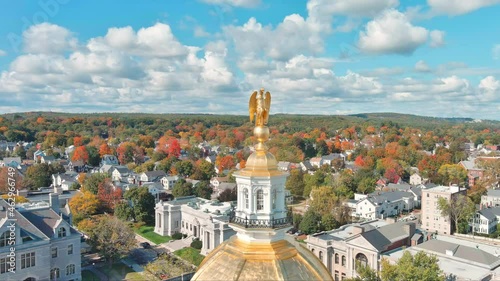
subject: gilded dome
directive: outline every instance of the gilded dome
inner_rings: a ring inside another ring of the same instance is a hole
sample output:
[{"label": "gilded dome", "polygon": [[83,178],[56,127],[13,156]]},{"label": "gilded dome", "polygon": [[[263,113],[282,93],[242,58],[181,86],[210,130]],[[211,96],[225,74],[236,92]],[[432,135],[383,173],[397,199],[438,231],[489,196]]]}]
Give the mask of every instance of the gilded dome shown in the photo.
[{"label": "gilded dome", "polygon": [[281,240],[274,242],[247,242],[240,239],[236,235],[231,238],[214,249],[204,260],[196,273],[191,280],[205,280],[209,281],[220,280],[304,280],[333,280],[328,271],[321,261],[302,245],[290,239]]}]

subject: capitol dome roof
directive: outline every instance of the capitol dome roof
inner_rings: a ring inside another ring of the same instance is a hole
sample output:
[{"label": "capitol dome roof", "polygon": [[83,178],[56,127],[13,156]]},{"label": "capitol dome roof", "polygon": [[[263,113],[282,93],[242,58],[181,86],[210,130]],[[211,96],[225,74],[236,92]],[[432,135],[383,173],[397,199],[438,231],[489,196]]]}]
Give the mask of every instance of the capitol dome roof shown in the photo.
[{"label": "capitol dome roof", "polygon": [[326,268],[319,259],[303,246],[296,242],[290,239],[281,240],[274,242],[268,242],[252,243],[241,240],[236,236],[233,237],[220,245],[209,254],[204,260],[196,273],[191,280],[211,280],[309,280],[332,280],[331,276]]}]

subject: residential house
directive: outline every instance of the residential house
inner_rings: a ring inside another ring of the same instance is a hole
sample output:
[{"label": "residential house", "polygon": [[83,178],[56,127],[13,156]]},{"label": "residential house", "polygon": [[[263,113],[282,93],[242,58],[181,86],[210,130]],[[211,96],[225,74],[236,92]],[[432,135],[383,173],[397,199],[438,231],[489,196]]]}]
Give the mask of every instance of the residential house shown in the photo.
[{"label": "residential house", "polygon": [[65,148],[65,153],[66,159],[70,159],[71,154],[74,152],[75,148],[75,146],[73,145],[68,146],[70,147]]},{"label": "residential house", "polygon": [[[30,280],[81,280],[81,273],[80,234],[66,221],[59,215],[60,211],[58,206],[45,203],[26,203],[17,205],[12,215],[8,203],[0,199],[0,280]],[[10,236],[15,238],[15,251],[11,251],[12,247]],[[15,269],[11,273],[10,269]]]},{"label": "residential house", "polygon": [[227,183],[229,179],[227,176],[225,177],[213,177],[210,181],[210,183],[214,189],[217,189],[221,183]]},{"label": "residential house", "polygon": [[390,191],[386,192],[376,192],[367,195],[359,194],[355,194],[355,200],[357,200],[356,207],[356,212],[351,216],[355,217],[373,219],[384,218],[398,215],[403,212],[408,212],[414,209],[415,205],[414,198],[416,197],[413,193],[405,191]]},{"label": "residential house", "polygon": [[357,262],[376,271],[380,269],[382,260],[381,254],[403,247],[410,246],[411,240],[417,230],[414,222],[397,222],[392,224],[388,224],[384,221],[377,220],[364,223],[357,223],[343,226],[335,230],[309,235],[305,241],[308,249],[320,259],[336,281],[357,276],[356,267]]},{"label": "residential house", "polygon": [[480,210],[477,211],[472,219],[471,218],[470,225],[473,232],[483,234],[491,234],[497,230],[497,226],[500,221],[500,207],[483,207],[482,204]]},{"label": "residential house", "polygon": [[469,160],[464,160],[459,162],[459,164],[463,166],[466,169],[467,173],[468,181],[468,185],[469,187],[473,187],[478,180],[482,178],[484,170],[476,165],[476,159],[473,159]]},{"label": "residential house", "polygon": [[154,232],[160,235],[172,235],[179,232],[188,235],[188,237],[197,238],[202,241],[202,245],[201,254],[206,255],[223,242],[235,234],[235,232],[229,225],[229,216],[232,210],[231,203],[227,202],[220,203],[193,196],[179,197],[171,201],[161,201],[156,204],[155,209],[155,227]]},{"label": "residential house", "polygon": [[139,179],[140,183],[149,182],[159,182],[161,179],[162,178],[166,176],[166,173],[162,170],[157,170],[155,171],[150,171],[144,172],[139,175]]},{"label": "residential house", "polygon": [[421,207],[421,201],[422,193],[422,189],[417,187],[413,187],[409,189],[409,193],[410,191],[414,196],[414,200],[413,198],[414,204],[414,208],[420,209]]},{"label": "residential house", "polygon": [[[160,181],[162,185],[165,190],[172,190],[175,184],[180,178],[179,176],[175,175],[173,176],[166,176],[162,177]],[[193,185],[194,187],[194,184]]]},{"label": "residential house", "polygon": [[68,173],[60,174],[52,174],[52,184],[51,186],[55,188],[62,190],[60,191],[66,190],[66,191],[71,189],[71,187],[74,183],[78,183],[77,182],[76,176],[79,174],[69,172]]},{"label": "residential house", "polygon": [[314,157],[310,159],[309,162],[312,165],[310,166],[316,167],[318,168],[322,166],[323,162],[322,163],[322,158],[320,157]]},{"label": "residential house", "polygon": [[21,166],[22,162],[21,158],[19,157],[6,157],[1,161],[0,162],[0,167],[4,167],[5,166],[9,167],[16,168],[16,169]]},{"label": "residential house", "polygon": [[102,156],[101,165],[101,166],[106,165],[116,166],[119,165],[119,162],[116,156],[115,155],[111,155],[107,154]]},{"label": "residential house", "polygon": [[481,196],[481,205],[487,207],[499,207],[500,205],[500,189],[488,189],[486,194]]},{"label": "residential house", "polygon": [[148,188],[148,192],[155,197],[155,203],[159,202],[161,193],[165,193],[165,191],[163,188],[162,184],[159,182],[146,182],[141,185],[144,186]]},{"label": "residential house", "polygon": [[437,204],[439,198],[444,198],[448,201],[461,194],[465,195],[467,190],[456,185],[450,186],[438,186],[426,189],[422,189],[422,201],[421,212],[422,228],[430,232],[449,234],[452,234],[452,222],[449,216],[442,216]]},{"label": "residential house", "polygon": [[421,176],[417,173],[415,173],[411,175],[409,181],[410,185],[414,185],[414,186],[422,184],[426,182],[426,180]]},{"label": "residential house", "polygon": [[339,159],[343,161],[345,161],[346,156],[344,154],[338,153],[331,153],[331,154],[324,156],[322,156],[322,165],[326,164],[330,166],[331,166],[333,161]]},{"label": "residential house", "polygon": [[79,161],[71,161],[68,163],[68,167],[69,171],[73,171],[78,173],[86,171],[85,170],[85,163],[81,160],[77,160]]},{"label": "residential house", "polygon": [[210,155],[206,157],[205,158],[206,161],[215,165],[217,155]]},{"label": "residential house", "polygon": [[36,162],[43,156],[45,156],[45,152],[41,151],[43,150],[38,149],[38,150],[34,152],[33,157],[35,159],[32,159]]},{"label": "residential house", "polygon": [[51,156],[45,155],[44,155],[40,157],[40,163],[51,164],[55,162],[56,160],[56,158],[54,156],[50,155]]},{"label": "residential house", "polygon": [[214,195],[216,195],[216,197],[220,196],[221,193],[226,190],[231,190],[235,188],[236,188],[236,183],[222,182],[215,188],[214,189]]},{"label": "residential house", "polygon": [[114,166],[112,165],[104,164],[106,165],[103,165],[97,169],[97,172],[102,173],[104,173],[111,174],[113,170]]},{"label": "residential house", "polygon": [[279,161],[277,165],[278,166],[278,170],[288,172],[292,169],[291,168],[292,164],[290,162],[284,161]]},{"label": "residential house", "polygon": [[304,160],[306,161],[300,162],[300,167],[303,172],[308,172],[312,171],[313,167],[313,164],[312,166],[309,160]]},{"label": "residential house", "polygon": [[127,182],[128,178],[128,177],[131,172],[127,167],[123,166],[112,166],[111,170],[110,168],[112,181],[123,182]]}]

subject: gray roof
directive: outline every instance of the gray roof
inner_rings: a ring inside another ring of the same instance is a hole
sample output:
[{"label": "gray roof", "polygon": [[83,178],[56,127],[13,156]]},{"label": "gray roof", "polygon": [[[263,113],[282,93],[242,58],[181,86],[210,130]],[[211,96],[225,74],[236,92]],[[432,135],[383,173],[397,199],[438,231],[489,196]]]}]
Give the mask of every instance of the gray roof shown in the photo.
[{"label": "gray roof", "polygon": [[366,231],[360,234],[363,237],[376,249],[381,252],[387,250],[387,247],[396,242],[409,237],[410,233],[405,231],[404,226],[414,224],[413,222],[398,222],[391,224],[377,228],[372,230]]},{"label": "gray roof", "polygon": [[487,196],[498,197],[500,197],[500,189],[488,189],[487,192]]},{"label": "gray roof", "polygon": [[412,237],[411,240],[414,241],[418,241],[422,236],[423,235],[419,233],[415,233]]},{"label": "gray roof", "polygon": [[115,166],[110,169],[112,170],[116,170],[121,174],[125,174],[130,173],[130,171],[127,167],[123,166]]},{"label": "gray roof", "polygon": [[6,157],[4,158],[3,159],[3,163],[7,165],[8,164],[9,164],[14,161],[18,163],[19,164],[23,163],[22,162],[21,158],[19,157]]},{"label": "gray roof", "polygon": [[497,207],[493,208],[485,208],[479,211],[477,211],[489,220],[494,220],[498,217],[500,217],[500,207]]},{"label": "gray roof", "polygon": [[404,197],[414,197],[414,196],[411,192],[403,191],[394,191],[382,192],[378,191],[368,195],[367,199],[371,202],[375,203],[376,204],[381,204],[386,200],[390,202],[399,200],[403,198]]},{"label": "gray roof", "polygon": [[44,160],[45,161],[55,161],[56,158],[55,157],[51,155],[50,156],[44,155],[46,156],[42,156],[42,157]]},{"label": "gray roof", "polygon": [[480,249],[464,246],[457,244],[440,240],[432,239],[416,246],[415,247],[445,255],[446,255],[448,250],[454,252],[453,257],[464,259],[468,261],[481,264],[492,269],[498,266],[500,261],[500,258],[486,252]]},{"label": "gray roof", "polygon": [[[27,219],[16,209],[15,211],[14,209],[14,216],[17,220],[16,222],[19,227],[27,233],[33,238],[41,240],[46,240],[50,238],[47,236],[34,225]],[[0,217],[2,218],[6,217],[6,213],[9,207],[10,207],[8,203],[4,200],[0,198]]]},{"label": "gray roof", "polygon": [[220,190],[231,189],[236,187],[236,183],[233,183],[223,182],[219,184],[218,189]]},{"label": "gray roof", "polygon": [[410,190],[411,193],[412,191],[415,195],[420,196],[422,195],[422,191],[421,189],[416,187],[412,187]]},{"label": "gray roof", "polygon": [[155,171],[150,171],[144,172],[145,174],[148,178],[148,179],[152,179],[160,177],[166,176],[166,173],[162,170],[157,170]]},{"label": "gray roof", "polygon": [[344,157],[342,154],[336,153],[331,153],[331,154],[324,156],[322,156],[322,159],[325,160],[329,160],[340,159]]},{"label": "gray roof", "polygon": [[465,160],[464,160],[460,162],[465,168],[467,170],[476,170],[481,169],[479,168],[475,165],[475,161]]},{"label": "gray roof", "polygon": [[410,189],[411,187],[408,183],[398,184],[390,183],[386,186],[390,189],[398,190],[402,191],[406,191]]},{"label": "gray roof", "polygon": [[313,167],[309,161],[307,160],[300,163],[306,168],[307,170],[308,168],[308,170],[313,168]]}]

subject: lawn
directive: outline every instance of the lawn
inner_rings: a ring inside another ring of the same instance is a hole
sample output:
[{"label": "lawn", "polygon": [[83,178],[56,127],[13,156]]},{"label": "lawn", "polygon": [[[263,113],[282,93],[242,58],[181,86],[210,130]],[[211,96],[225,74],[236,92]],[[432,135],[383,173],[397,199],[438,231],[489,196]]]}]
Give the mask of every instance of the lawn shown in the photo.
[{"label": "lawn", "polygon": [[195,266],[199,266],[205,257],[206,256],[201,255],[199,250],[189,247],[178,250],[176,252],[175,250],[174,254],[191,263],[195,265]]},{"label": "lawn", "polygon": [[140,275],[140,274],[134,271],[128,266],[120,262],[118,262],[113,264],[111,268],[107,265],[105,265],[99,269],[107,276],[108,276],[109,280],[141,280]]},{"label": "lawn", "polygon": [[134,231],[139,235],[143,237],[156,244],[159,244],[167,242],[173,239],[169,236],[162,236],[156,233],[154,233],[154,226],[142,226],[139,228],[134,228]]},{"label": "lawn", "polygon": [[100,279],[97,275],[92,272],[88,270],[83,270],[82,273],[82,280],[85,281],[99,281]]}]

